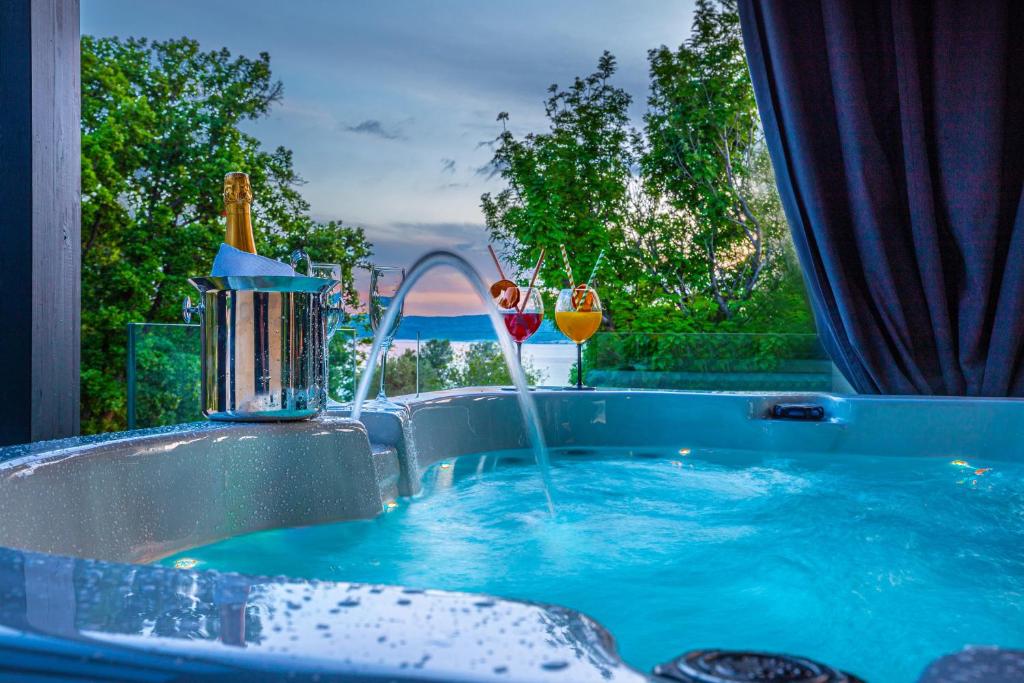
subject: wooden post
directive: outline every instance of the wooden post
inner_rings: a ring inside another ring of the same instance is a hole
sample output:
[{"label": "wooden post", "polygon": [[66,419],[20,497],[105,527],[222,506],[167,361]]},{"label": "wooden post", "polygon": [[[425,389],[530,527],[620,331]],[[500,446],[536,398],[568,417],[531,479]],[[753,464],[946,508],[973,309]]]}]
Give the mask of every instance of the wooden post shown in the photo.
[{"label": "wooden post", "polygon": [[80,321],[80,57],[79,0],[1,0],[0,5],[0,397],[0,445],[69,436],[79,433]]}]

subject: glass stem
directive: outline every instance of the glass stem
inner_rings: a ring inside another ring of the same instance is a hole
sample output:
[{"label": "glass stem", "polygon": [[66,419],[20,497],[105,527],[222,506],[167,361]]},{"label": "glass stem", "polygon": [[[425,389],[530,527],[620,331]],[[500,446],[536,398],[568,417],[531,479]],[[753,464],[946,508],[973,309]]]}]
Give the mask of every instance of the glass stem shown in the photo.
[{"label": "glass stem", "polygon": [[580,390],[583,388],[583,378],[582,355],[582,344],[577,344],[577,389]]},{"label": "glass stem", "polygon": [[522,342],[517,341],[516,343],[517,347],[517,354],[519,365],[522,366]]},{"label": "glass stem", "polygon": [[381,353],[381,367],[380,380],[379,393],[376,400],[383,402],[387,400],[385,388],[386,361],[390,344],[384,344]]}]

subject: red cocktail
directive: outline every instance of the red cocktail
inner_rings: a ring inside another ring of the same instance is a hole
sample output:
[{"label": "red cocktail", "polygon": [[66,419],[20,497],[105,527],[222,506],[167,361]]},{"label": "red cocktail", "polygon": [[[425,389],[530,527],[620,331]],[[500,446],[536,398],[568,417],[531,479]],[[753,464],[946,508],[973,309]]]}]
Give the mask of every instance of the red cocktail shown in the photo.
[{"label": "red cocktail", "polygon": [[510,335],[515,342],[522,343],[534,334],[540,326],[543,316],[541,313],[521,313],[517,311],[513,312],[507,312],[503,315],[505,325]]},{"label": "red cocktail", "polygon": [[517,287],[510,289],[506,288],[500,299],[496,302],[510,336],[517,346],[517,355],[521,364],[522,356],[522,343],[533,335],[539,328],[543,319],[543,302],[538,290],[532,287]]}]

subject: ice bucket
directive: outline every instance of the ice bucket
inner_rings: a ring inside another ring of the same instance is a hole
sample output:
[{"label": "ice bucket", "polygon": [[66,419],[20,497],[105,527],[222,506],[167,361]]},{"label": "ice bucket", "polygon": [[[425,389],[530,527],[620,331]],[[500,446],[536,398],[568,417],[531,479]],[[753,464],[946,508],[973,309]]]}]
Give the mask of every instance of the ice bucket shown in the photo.
[{"label": "ice bucket", "polygon": [[187,296],[183,306],[183,317],[187,323],[195,313],[200,317],[201,357],[201,399],[204,416],[213,420],[256,421],[305,420],[323,411],[327,401],[325,375],[326,363],[327,318],[330,308],[328,292],[339,283],[335,280],[310,277],[273,276],[229,276],[225,277],[198,277],[188,279],[200,292],[200,302],[194,306]]}]

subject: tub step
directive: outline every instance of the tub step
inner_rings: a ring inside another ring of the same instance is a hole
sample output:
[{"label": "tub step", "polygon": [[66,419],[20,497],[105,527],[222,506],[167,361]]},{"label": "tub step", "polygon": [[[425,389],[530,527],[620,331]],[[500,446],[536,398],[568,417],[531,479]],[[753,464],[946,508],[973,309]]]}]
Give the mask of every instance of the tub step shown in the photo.
[{"label": "tub step", "polygon": [[386,507],[399,496],[398,487],[401,473],[397,448],[393,446],[379,443],[371,443],[371,449],[382,505]]}]

